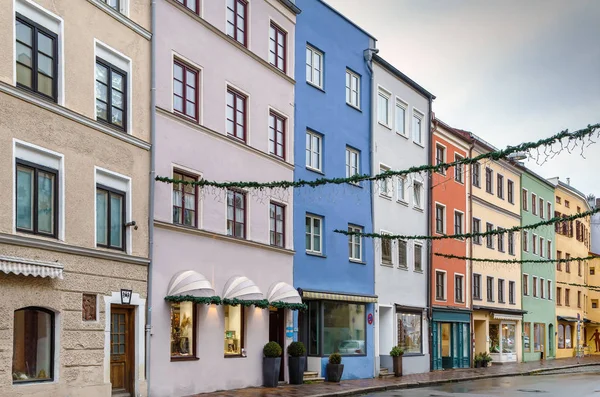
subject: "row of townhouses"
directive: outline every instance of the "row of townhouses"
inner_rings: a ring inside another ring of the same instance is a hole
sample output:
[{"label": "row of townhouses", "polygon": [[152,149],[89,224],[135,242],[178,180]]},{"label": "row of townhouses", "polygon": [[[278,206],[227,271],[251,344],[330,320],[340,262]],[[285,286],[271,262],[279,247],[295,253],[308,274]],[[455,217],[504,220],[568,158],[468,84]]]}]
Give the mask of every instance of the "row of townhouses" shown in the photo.
[{"label": "row of townhouses", "polygon": [[[293,188],[198,187],[192,184],[156,182],[157,176],[179,181],[309,181],[383,172],[477,156],[496,149],[471,132],[453,128],[432,115],[433,95],[384,59],[374,37],[321,0],[1,0],[5,12],[0,15],[0,181],[0,394],[4,396],[181,396],[262,384],[262,348],[270,340],[285,347],[295,340],[304,342],[307,352],[306,372],[322,378],[329,354],[342,353],[345,379],[373,378],[392,368],[391,347],[403,347],[404,374],[472,366],[475,353],[489,352],[496,363],[570,357],[583,352],[600,323],[599,292],[586,287],[597,284],[594,261],[500,263],[496,260],[578,259],[600,251],[600,235],[590,235],[595,216],[524,231],[479,237],[430,240],[427,236],[492,231],[579,213],[597,207],[585,195],[558,178],[544,179],[513,158],[365,182]],[[422,237],[403,240],[343,235],[335,230]],[[280,368],[280,381],[288,381],[286,353]]]}]

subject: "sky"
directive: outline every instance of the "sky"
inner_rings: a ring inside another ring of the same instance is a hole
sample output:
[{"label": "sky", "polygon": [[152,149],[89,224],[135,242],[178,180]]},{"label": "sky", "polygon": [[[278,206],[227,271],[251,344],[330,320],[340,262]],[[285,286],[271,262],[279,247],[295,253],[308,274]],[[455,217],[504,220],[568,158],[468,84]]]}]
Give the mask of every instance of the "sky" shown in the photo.
[{"label": "sky", "polygon": [[[565,129],[574,131],[600,122],[600,0],[325,0],[331,5],[376,38],[380,55],[437,97],[432,107],[436,117],[454,127],[470,131],[499,148],[547,137]],[[563,152],[541,166],[530,160],[525,164],[544,178],[559,176],[564,183],[570,177],[571,185],[586,194],[600,195],[600,138],[597,143],[585,148],[583,154]]]}]

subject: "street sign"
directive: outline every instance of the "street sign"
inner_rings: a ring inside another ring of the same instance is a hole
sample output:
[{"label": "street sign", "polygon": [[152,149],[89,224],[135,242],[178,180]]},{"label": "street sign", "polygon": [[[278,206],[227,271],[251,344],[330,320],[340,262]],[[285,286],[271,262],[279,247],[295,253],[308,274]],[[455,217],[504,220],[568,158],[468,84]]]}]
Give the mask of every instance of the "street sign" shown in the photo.
[{"label": "street sign", "polygon": [[370,326],[373,322],[373,317],[372,313],[369,313],[368,316],[368,323]]}]

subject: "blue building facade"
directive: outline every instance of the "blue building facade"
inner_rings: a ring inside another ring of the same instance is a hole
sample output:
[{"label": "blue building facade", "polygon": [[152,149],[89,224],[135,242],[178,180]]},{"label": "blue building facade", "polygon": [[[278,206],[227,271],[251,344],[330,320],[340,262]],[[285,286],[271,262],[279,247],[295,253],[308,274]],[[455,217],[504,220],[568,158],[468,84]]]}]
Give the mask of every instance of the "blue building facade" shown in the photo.
[{"label": "blue building facade", "polygon": [[[314,188],[308,187],[294,190],[294,225],[305,225],[303,233],[301,227],[295,227],[294,285],[301,291],[304,302],[309,305],[309,310],[298,314],[294,321],[298,331],[297,338],[305,343],[308,355],[307,370],[317,372],[324,376],[329,354],[339,352],[343,357],[344,370],[343,379],[369,378],[374,376],[374,313],[376,298],[374,294],[373,239],[351,238],[333,231],[337,229],[372,232],[372,199],[370,182],[356,184],[330,184]],[[365,50],[375,47],[375,39],[321,0],[297,0],[296,4],[302,11],[296,22],[295,65],[297,83],[295,93],[295,179],[313,180],[324,177],[331,178],[372,173],[370,168],[371,75],[364,57]]]}]

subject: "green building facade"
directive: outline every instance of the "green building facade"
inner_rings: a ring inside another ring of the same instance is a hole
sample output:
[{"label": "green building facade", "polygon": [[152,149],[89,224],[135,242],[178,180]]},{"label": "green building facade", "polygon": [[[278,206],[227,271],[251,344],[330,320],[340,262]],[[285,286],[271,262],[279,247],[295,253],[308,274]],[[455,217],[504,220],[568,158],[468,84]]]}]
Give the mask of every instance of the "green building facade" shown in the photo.
[{"label": "green building facade", "polygon": [[[523,361],[533,361],[554,358],[556,353],[555,338],[556,324],[555,298],[556,284],[554,263],[523,263],[521,267],[522,277],[522,309],[527,312],[523,315],[522,330]],[[522,225],[527,225],[550,219],[554,216],[554,185],[522,166],[520,204],[521,210]],[[549,225],[530,230],[522,231],[520,242],[522,253],[522,260],[555,259],[556,253],[554,225]]]}]

